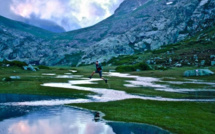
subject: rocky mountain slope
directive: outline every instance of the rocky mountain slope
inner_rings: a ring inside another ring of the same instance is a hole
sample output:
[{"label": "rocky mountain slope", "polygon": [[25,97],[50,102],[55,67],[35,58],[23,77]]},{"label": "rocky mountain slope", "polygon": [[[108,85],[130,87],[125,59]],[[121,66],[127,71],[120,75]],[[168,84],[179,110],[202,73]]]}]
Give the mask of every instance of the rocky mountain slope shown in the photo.
[{"label": "rocky mountain slope", "polygon": [[143,53],[144,51],[158,49],[165,45],[175,43],[190,37],[203,30],[214,25],[215,21],[215,0],[125,0],[115,12],[115,14],[103,21],[91,27],[65,33],[59,34],[48,33],[46,32],[39,33],[40,30],[31,30],[29,31],[24,28],[18,29],[14,27],[6,26],[0,22],[1,31],[0,38],[1,48],[0,46],[1,53],[0,57],[12,60],[20,60],[37,64],[56,65],[90,64],[96,60],[102,61],[107,61],[114,57],[121,55],[131,55],[137,52]]}]

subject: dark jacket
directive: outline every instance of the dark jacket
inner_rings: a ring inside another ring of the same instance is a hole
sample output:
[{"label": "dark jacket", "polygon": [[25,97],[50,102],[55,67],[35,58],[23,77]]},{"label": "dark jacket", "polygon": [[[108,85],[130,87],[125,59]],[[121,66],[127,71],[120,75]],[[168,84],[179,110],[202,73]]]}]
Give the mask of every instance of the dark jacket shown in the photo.
[{"label": "dark jacket", "polygon": [[99,62],[98,66],[96,63],[95,67],[96,65],[96,70],[99,71],[100,71],[102,70],[102,66]]}]

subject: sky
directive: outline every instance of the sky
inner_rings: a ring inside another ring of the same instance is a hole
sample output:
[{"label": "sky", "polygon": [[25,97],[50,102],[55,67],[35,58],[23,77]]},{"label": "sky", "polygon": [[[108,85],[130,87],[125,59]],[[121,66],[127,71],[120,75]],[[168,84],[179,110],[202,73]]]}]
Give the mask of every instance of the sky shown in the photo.
[{"label": "sky", "polygon": [[53,22],[64,28],[67,31],[69,31],[90,26],[91,26],[99,22],[112,15],[114,12],[119,6],[123,1],[124,0],[0,0],[0,15],[14,20],[23,21],[25,18],[29,21],[34,21],[35,19],[40,20],[44,20],[48,21]]}]

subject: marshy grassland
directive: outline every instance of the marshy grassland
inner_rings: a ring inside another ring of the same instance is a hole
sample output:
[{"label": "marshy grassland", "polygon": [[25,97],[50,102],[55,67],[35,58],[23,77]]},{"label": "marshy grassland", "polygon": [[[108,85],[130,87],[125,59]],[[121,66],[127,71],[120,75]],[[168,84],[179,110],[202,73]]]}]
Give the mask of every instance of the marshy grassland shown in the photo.
[{"label": "marshy grassland", "polygon": [[[161,101],[157,101],[134,99],[127,99],[129,100],[124,100],[108,102],[100,102],[77,104],[72,104],[69,106],[74,106],[91,110],[100,111],[105,114],[104,119],[114,121],[145,123],[158,126],[168,130],[173,133],[194,134],[198,133],[211,134],[215,133],[215,129],[213,125],[215,122],[215,102],[181,102]],[[91,66],[73,67],[51,67],[47,69],[41,69],[37,72],[25,71],[18,67],[1,67],[0,72],[0,93],[21,94],[41,95],[72,98],[88,98],[88,95],[93,95],[97,93],[88,91],[76,90],[63,88],[45,87],[40,85],[44,83],[66,83],[70,80],[77,80],[80,78],[56,78],[57,75],[63,75],[66,73],[73,73],[68,70],[78,70],[74,75],[81,75],[86,78],[96,69],[92,64]],[[126,92],[132,94],[143,96],[157,97],[176,98],[181,99],[185,98],[196,99],[215,99],[215,94],[203,94],[199,93],[198,95],[191,93],[181,93],[160,91],[156,90],[152,87],[126,87],[127,81],[134,80],[133,78],[124,78],[109,76],[105,73],[103,74],[108,80],[108,85],[103,81],[98,81],[98,84],[82,85],[80,86],[87,87],[112,89]],[[183,72],[186,70],[196,69],[193,67],[183,67],[181,68],[172,68],[164,71],[158,70],[154,70],[135,72],[130,72],[129,74],[146,77],[152,77],[160,79],[161,81],[155,84],[167,85],[168,87],[175,88],[190,88],[198,90],[199,88],[204,89],[209,89],[214,90],[214,85],[194,84],[196,83],[188,84],[172,84],[168,82],[187,82],[191,80],[215,83],[215,76],[191,77],[187,78],[183,77]],[[2,81],[3,78],[9,77],[10,76],[20,76],[20,79],[6,81]],[[108,67],[104,66],[104,72],[111,70],[115,69],[115,67]],[[215,72],[215,67],[210,67],[209,69]],[[98,74],[95,74],[94,78],[98,78]],[[56,74],[54,75],[42,75],[44,74]]]}]

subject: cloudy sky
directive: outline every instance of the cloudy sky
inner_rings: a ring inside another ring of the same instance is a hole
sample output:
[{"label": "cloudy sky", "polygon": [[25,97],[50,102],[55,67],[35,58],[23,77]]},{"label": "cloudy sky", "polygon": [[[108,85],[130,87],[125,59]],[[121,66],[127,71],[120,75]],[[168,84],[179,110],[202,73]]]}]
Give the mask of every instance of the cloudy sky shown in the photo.
[{"label": "cloudy sky", "polygon": [[27,19],[30,21],[32,21],[36,19],[50,21],[55,23],[59,25],[65,29],[67,31],[87,27],[93,25],[106,18],[113,14],[117,7],[121,4],[123,0],[0,0],[0,15],[4,16],[11,19],[22,21],[23,19]]}]

